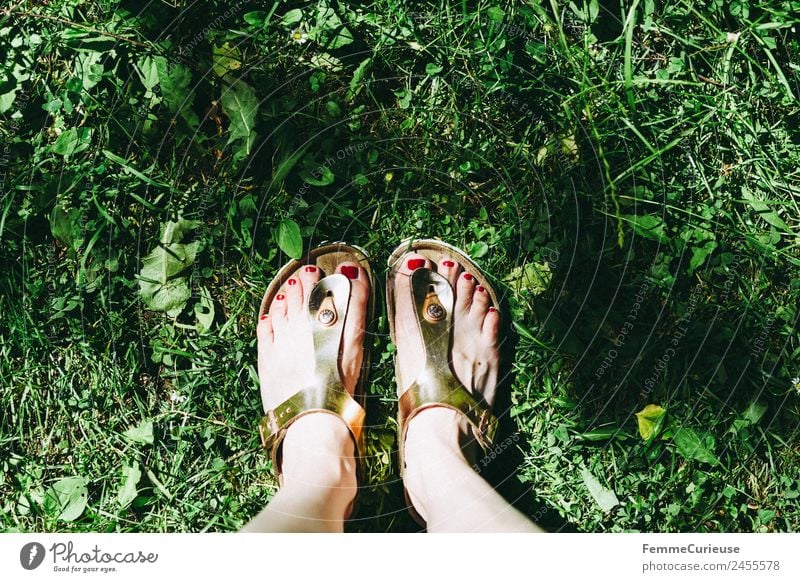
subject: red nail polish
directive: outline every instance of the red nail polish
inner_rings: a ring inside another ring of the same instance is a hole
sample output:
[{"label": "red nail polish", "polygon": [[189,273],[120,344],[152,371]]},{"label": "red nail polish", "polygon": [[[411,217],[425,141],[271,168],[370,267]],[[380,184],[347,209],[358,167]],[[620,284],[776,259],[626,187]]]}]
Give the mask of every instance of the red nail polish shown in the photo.
[{"label": "red nail polish", "polygon": [[276,295],[275,300],[279,300],[278,301],[285,299],[285,295],[280,293]]},{"label": "red nail polish", "polygon": [[317,271],[317,267],[308,265],[310,266],[308,266],[305,267],[305,271],[311,273],[313,273]]},{"label": "red nail polish", "polygon": [[341,273],[349,279],[353,280],[358,278],[359,271],[357,267],[351,266],[341,266]]},{"label": "red nail polish", "polygon": [[471,274],[467,273],[466,272],[463,276],[465,280],[469,281],[473,280],[473,276]]},{"label": "red nail polish", "polygon": [[297,281],[294,279],[289,279],[287,283],[291,286],[296,285]]},{"label": "red nail polish", "polygon": [[484,287],[479,285],[478,284],[477,289],[476,287],[477,291],[482,293],[486,291]]},{"label": "red nail polish", "polygon": [[455,264],[454,262],[449,260],[446,260],[442,263],[444,267],[451,268],[455,266]]},{"label": "red nail polish", "polygon": [[490,306],[488,310],[491,313],[493,313],[497,311],[498,310],[494,307],[492,307]]},{"label": "red nail polish", "polygon": [[267,319],[269,317],[268,314],[263,314],[260,318],[262,321]]},{"label": "red nail polish", "polygon": [[409,270],[415,270],[424,266],[426,260],[422,259],[409,259],[407,263]]}]

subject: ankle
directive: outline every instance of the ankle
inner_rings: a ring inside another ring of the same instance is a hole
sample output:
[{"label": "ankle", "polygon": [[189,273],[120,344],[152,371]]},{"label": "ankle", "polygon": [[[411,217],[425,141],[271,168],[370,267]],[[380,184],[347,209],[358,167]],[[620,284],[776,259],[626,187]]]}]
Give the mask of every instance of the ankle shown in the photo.
[{"label": "ankle", "polygon": [[350,432],[342,420],[333,415],[321,413],[312,413],[299,418],[288,429],[282,445],[282,460],[281,467],[284,483],[299,483],[324,490],[334,490],[343,495],[351,491],[354,498],[357,485],[356,472],[355,446]]}]

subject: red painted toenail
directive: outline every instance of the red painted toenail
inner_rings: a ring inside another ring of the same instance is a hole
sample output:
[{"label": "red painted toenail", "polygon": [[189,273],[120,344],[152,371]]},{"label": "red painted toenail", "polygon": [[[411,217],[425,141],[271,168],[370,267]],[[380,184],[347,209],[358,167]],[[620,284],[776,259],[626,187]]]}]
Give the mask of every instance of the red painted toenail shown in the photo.
[{"label": "red painted toenail", "polygon": [[297,281],[294,279],[289,279],[287,283],[291,286],[296,285]]},{"label": "red painted toenail", "polygon": [[473,280],[473,276],[471,274],[467,273],[466,272],[463,276],[465,280],[469,281]]},{"label": "red painted toenail", "polygon": [[424,266],[426,260],[422,259],[409,259],[407,263],[408,268],[413,271]]},{"label": "red painted toenail", "polygon": [[285,299],[285,295],[283,294],[279,294],[277,295],[276,295],[275,299],[279,301]]},{"label": "red painted toenail", "polygon": [[455,264],[454,262],[449,260],[446,260],[442,263],[444,267],[451,268],[455,266]]},{"label": "red painted toenail", "polygon": [[488,311],[491,313],[493,313],[497,311],[498,310],[494,307],[489,307]]},{"label": "red painted toenail", "polygon": [[317,268],[314,266],[306,266],[305,269],[306,272],[313,273],[317,271]]},{"label": "red painted toenail", "polygon": [[479,285],[476,289],[477,289],[478,292],[484,292],[486,291],[484,287]]},{"label": "red painted toenail", "polygon": [[260,318],[262,321],[267,319],[269,317],[268,314],[263,314]]},{"label": "red painted toenail", "polygon": [[358,278],[359,271],[357,267],[351,266],[341,266],[341,274],[345,275],[349,279],[353,280]]}]

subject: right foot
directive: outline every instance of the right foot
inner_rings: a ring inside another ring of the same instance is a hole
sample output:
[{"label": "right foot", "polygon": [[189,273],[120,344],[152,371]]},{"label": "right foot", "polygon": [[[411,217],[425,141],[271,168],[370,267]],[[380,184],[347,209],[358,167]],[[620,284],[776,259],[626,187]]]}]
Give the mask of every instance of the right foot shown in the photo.
[{"label": "right foot", "polygon": [[[455,257],[444,257],[437,266],[421,254],[409,253],[403,258],[395,280],[396,288],[395,325],[398,366],[404,385],[398,385],[398,398],[410,387],[424,366],[425,354],[422,338],[417,323],[410,291],[411,275],[417,268],[427,268],[436,271],[447,279],[454,291],[453,326],[451,355],[453,372],[457,379],[479,402],[483,400],[490,408],[494,403],[499,363],[499,353],[497,344],[500,319],[496,306],[492,306],[489,294],[472,273],[465,271]],[[462,427],[466,430],[466,420]]]}]

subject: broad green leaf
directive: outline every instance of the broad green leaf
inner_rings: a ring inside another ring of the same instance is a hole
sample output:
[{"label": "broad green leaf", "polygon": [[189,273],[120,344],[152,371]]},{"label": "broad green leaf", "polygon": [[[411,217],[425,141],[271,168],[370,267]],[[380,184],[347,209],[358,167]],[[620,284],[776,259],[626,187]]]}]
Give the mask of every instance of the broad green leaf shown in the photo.
[{"label": "broad green leaf", "polygon": [[85,479],[81,477],[68,477],[60,480],[47,490],[42,506],[49,515],[63,521],[73,521],[79,518],[85,509],[88,499],[88,492]]},{"label": "broad green leaf", "polygon": [[134,442],[142,444],[154,444],[153,425],[152,420],[144,420],[136,426],[129,429],[123,433],[125,437]]},{"label": "broad green leaf", "polygon": [[332,7],[324,0],[318,4],[315,24],[308,33],[309,38],[316,41],[324,48],[328,50],[334,50],[352,43],[354,39],[349,29],[344,25],[339,17]]},{"label": "broad green leaf", "polygon": [[243,19],[249,24],[253,26],[260,27],[264,26],[268,22],[269,16],[270,16],[268,12],[261,10],[256,10],[244,14]]},{"label": "broad green leaf", "polygon": [[184,65],[170,62],[165,57],[157,56],[153,58],[156,65],[161,93],[170,112],[174,114],[179,112],[188,122],[191,118],[191,107],[194,100],[194,92],[190,87],[192,78],[190,69]]},{"label": "broad green leaf", "polygon": [[765,203],[757,199],[748,188],[742,186],[741,191],[742,195],[757,214],[766,222],[784,232],[791,232],[791,230],[781,217]]},{"label": "broad green leaf", "polygon": [[620,218],[630,224],[635,233],[647,238],[666,244],[669,240],[665,233],[665,224],[661,217],[653,215],[621,215]]},{"label": "broad green leaf", "polygon": [[757,424],[766,412],[768,408],[766,404],[763,404],[756,401],[753,401],[748,407],[743,414],[743,418],[753,425]]},{"label": "broad green leaf", "polygon": [[474,243],[470,246],[469,253],[471,257],[476,258],[481,258],[487,255],[489,251],[489,247],[487,243],[483,241],[479,241]]},{"label": "broad green leaf", "polygon": [[530,262],[522,266],[515,267],[503,280],[510,285],[515,292],[519,293],[524,290],[536,295],[543,293],[548,287],[552,278],[552,274],[550,268],[549,263],[545,262],[540,263],[536,262]]},{"label": "broad green leaf", "polygon": [[159,83],[159,79],[158,68],[153,57],[147,56],[140,58],[137,62],[137,70],[143,85],[149,91],[155,88]]},{"label": "broad green leaf", "polygon": [[657,433],[663,418],[666,413],[665,409],[658,405],[653,404],[649,404],[640,411],[636,413],[639,433],[643,440],[648,441],[652,439]]},{"label": "broad green leaf", "polygon": [[179,275],[193,265],[199,248],[198,241],[186,244],[176,241],[182,241],[185,234],[199,225],[198,221],[180,219],[176,222],[170,221],[161,225],[160,243],[143,260],[143,265],[139,275],[139,286],[140,294],[147,308],[154,311],[167,313],[172,316],[178,315],[191,295],[187,278]]},{"label": "broad green leaf", "polygon": [[214,45],[212,56],[212,69],[219,77],[223,77],[230,72],[240,69],[242,65],[242,56],[241,52],[237,47],[227,42],[219,46]]},{"label": "broad green leaf", "polygon": [[205,286],[200,287],[199,300],[194,307],[194,312],[197,322],[196,327],[200,333],[204,333],[211,329],[215,315],[215,309],[213,300],[210,293]]},{"label": "broad green leaf", "polygon": [[75,71],[82,84],[82,88],[87,91],[93,88],[101,81],[104,70],[103,60],[105,60],[105,56],[102,52],[96,51],[79,53],[75,63]]},{"label": "broad green leaf", "polygon": [[286,219],[281,221],[278,227],[277,242],[282,251],[292,258],[297,259],[301,258],[303,249],[303,243],[299,225],[294,221],[290,219]]},{"label": "broad green leaf", "polygon": [[581,474],[583,481],[593,498],[597,503],[603,512],[608,512],[619,504],[618,498],[612,490],[602,485],[586,467],[582,467]]},{"label": "broad green leaf", "polygon": [[259,107],[259,103],[253,88],[243,81],[238,81],[224,89],[221,99],[223,110],[230,121],[228,145],[243,139],[243,143],[237,150],[236,157],[242,157],[250,154],[254,137],[254,128],[256,116]]},{"label": "broad green leaf", "polygon": [[301,9],[293,9],[286,12],[282,18],[281,23],[285,26],[290,26],[296,23],[301,21],[303,17],[303,13]]},{"label": "broad green leaf", "polygon": [[426,66],[426,74],[430,76],[435,76],[443,70],[443,67],[435,63],[428,63]]},{"label": "broad green leaf", "polygon": [[362,82],[368,68],[372,62],[372,57],[363,60],[358,66],[354,72],[353,77],[350,82],[346,98],[346,102],[351,102],[358,94],[363,86]]},{"label": "broad green leaf", "polygon": [[719,464],[719,460],[715,455],[713,451],[715,445],[715,441],[713,436],[707,433],[699,433],[690,428],[681,428],[674,435],[673,440],[677,448],[678,453],[688,460],[695,460],[713,465]]},{"label": "broad green leaf", "polygon": [[195,259],[199,243],[194,242],[189,244],[175,243],[157,246],[152,252],[143,259],[143,266],[140,272],[140,278],[153,282],[164,284],[171,278],[179,274],[192,265]]},{"label": "broad green leaf", "polygon": [[76,208],[72,208],[68,211],[64,210],[61,204],[56,203],[50,216],[50,221],[51,231],[54,237],[65,245],[70,250],[75,250],[75,244],[78,238],[80,227],[80,220],[81,212]]},{"label": "broad green leaf", "polygon": [[0,95],[0,114],[3,114],[10,110],[15,100],[17,91],[19,90],[19,87],[14,87],[9,91]]},{"label": "broad green leaf", "polygon": [[310,185],[321,187],[327,186],[335,182],[335,176],[331,170],[326,166],[319,164],[313,164],[315,165],[310,165],[299,172],[300,178],[305,182]]},{"label": "broad green leaf", "polygon": [[169,280],[163,283],[155,283],[143,280],[139,280],[140,290],[140,294],[144,302],[146,307],[152,311],[160,312],[164,312],[173,317],[177,316],[183,309],[185,305],[191,297],[191,292],[186,277],[177,277]]},{"label": "broad green leaf", "polygon": [[490,20],[494,23],[501,23],[505,15],[504,11],[498,7],[488,7],[486,12]]},{"label": "broad green leaf", "polygon": [[180,218],[176,221],[168,221],[160,226],[160,240],[162,244],[168,245],[174,243],[178,243],[182,242],[184,235],[200,226],[200,221],[189,220]]},{"label": "broad green leaf", "polygon": [[717,243],[713,241],[710,241],[702,246],[696,246],[692,248],[692,256],[689,263],[689,274],[692,274],[698,268],[704,264],[708,256],[712,254],[717,247]]},{"label": "broad green leaf", "polygon": [[117,493],[117,500],[122,508],[126,508],[136,497],[138,493],[137,486],[141,478],[142,473],[138,466],[134,464],[133,466],[123,465],[122,470],[122,481]]},{"label": "broad green leaf", "polygon": [[71,128],[60,135],[51,147],[51,151],[56,154],[66,157],[79,153],[89,148],[91,141],[92,131],[88,128]]}]

